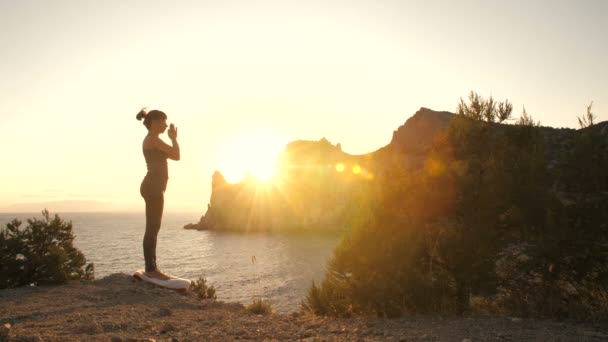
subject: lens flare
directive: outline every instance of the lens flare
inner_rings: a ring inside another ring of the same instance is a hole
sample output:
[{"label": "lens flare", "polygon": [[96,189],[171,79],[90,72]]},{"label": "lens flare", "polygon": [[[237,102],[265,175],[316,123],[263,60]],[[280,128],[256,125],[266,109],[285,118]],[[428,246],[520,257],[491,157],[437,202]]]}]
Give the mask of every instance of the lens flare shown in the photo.
[{"label": "lens flare", "polygon": [[339,162],[336,166],[336,170],[339,172],[343,172],[345,168],[344,164],[340,163]]},{"label": "lens flare", "polygon": [[237,132],[226,140],[218,150],[219,156],[219,170],[225,177],[228,182],[235,184],[247,178],[250,178],[266,182],[272,181],[277,170],[277,158],[283,145],[276,133],[271,130],[260,129],[252,132]]},{"label": "lens flare", "polygon": [[352,172],[355,174],[360,174],[361,172],[361,167],[359,165],[355,165],[354,167],[353,165]]}]

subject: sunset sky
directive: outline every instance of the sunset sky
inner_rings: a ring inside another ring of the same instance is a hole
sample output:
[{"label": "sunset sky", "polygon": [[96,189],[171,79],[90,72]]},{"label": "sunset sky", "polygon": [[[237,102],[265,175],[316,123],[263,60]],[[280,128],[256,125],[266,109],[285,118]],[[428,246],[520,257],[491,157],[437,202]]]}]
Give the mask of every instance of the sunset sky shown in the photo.
[{"label": "sunset sky", "polygon": [[144,203],[138,189],[146,170],[140,144],[147,131],[134,117],[141,107],[163,110],[178,128],[182,161],[169,161],[169,183],[165,198],[165,211],[204,211],[210,196],[211,174],[217,169],[236,178],[248,168],[264,168],[289,141],[297,139],[318,140],[325,136],[333,144],[340,142],[344,151],[354,154],[371,152],[389,143],[393,131],[422,106],[437,110],[455,111],[458,100],[471,90],[500,99],[509,98],[519,116],[523,107],[544,125],[577,128],[577,119],[591,102],[600,122],[608,119],[608,1],[246,1],[20,1],[0,0],[0,115],[2,163],[0,181],[0,208],[17,203],[68,200],[95,200],[113,203],[118,209],[143,211]]}]

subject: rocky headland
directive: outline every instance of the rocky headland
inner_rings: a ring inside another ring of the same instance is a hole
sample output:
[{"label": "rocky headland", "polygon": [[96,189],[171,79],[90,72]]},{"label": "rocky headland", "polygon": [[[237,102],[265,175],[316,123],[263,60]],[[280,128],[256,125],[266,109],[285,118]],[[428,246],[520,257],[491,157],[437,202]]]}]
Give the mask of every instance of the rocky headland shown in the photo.
[{"label": "rocky headland", "polygon": [[[284,151],[278,158],[277,172],[272,182],[266,184],[252,177],[248,177],[235,184],[229,183],[218,170],[212,175],[212,192],[207,209],[198,222],[187,224],[186,229],[210,230],[319,231],[347,231],[357,217],[364,214],[366,203],[370,193],[377,190],[380,182],[390,186],[390,180],[405,172],[419,170],[427,166],[431,146],[439,134],[446,131],[456,114],[445,111],[436,111],[422,107],[394,132],[389,144],[368,154],[352,155],[343,151],[340,142],[334,145],[324,138],[318,141],[294,141],[286,145]],[[533,128],[541,131],[547,145],[546,154],[549,168],[560,167],[556,164],[559,155],[572,149],[577,129],[544,127]],[[498,134],[502,134],[509,125],[494,123],[492,129]],[[588,129],[597,129],[605,132],[608,122],[602,122]]]}]

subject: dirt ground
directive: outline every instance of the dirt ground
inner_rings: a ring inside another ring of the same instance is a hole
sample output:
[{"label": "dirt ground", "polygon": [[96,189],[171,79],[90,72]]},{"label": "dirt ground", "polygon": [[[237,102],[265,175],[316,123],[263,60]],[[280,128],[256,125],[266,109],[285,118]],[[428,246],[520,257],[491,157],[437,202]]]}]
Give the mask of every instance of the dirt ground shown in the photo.
[{"label": "dirt ground", "polygon": [[90,282],[72,282],[66,285],[22,288],[0,290],[0,341],[222,341],[245,340],[356,341],[608,341],[608,325],[581,324],[502,317],[481,318],[420,316],[397,319],[359,318],[346,319],[326,318],[294,313],[286,315],[272,314],[265,316],[249,313],[241,304],[225,303],[208,300],[199,300],[192,292],[182,293],[157,287],[151,284],[136,281],[128,274],[115,274]]}]

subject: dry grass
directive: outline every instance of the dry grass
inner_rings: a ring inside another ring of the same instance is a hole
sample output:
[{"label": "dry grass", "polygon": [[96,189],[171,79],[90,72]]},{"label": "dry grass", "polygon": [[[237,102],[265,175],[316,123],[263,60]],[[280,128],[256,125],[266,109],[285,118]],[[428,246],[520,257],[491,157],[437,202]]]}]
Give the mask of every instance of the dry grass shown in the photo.
[{"label": "dry grass", "polygon": [[252,313],[260,315],[267,315],[272,313],[272,306],[270,302],[266,300],[262,300],[261,298],[257,298],[253,300],[253,302],[246,307],[246,310]]}]

